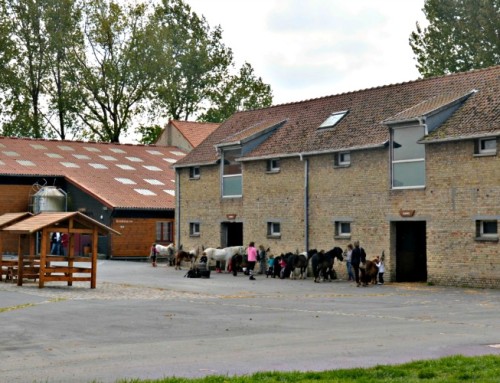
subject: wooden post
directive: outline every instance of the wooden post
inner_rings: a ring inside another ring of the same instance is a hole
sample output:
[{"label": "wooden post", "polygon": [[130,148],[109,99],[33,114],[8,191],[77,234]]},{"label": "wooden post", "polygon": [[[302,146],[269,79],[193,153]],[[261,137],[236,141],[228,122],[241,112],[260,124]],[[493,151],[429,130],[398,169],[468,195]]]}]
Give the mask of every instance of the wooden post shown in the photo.
[{"label": "wooden post", "polygon": [[44,287],[45,277],[46,260],[47,248],[47,238],[49,234],[47,228],[43,228],[42,233],[41,247],[40,258],[39,279],[39,288],[43,288]]},{"label": "wooden post", "polygon": [[18,286],[22,286],[23,275],[24,261],[23,257],[22,252],[21,240],[22,234],[18,236],[18,277],[17,284]]},{"label": "wooden post", "polygon": [[97,227],[95,226],[93,227],[92,240],[92,250],[91,271],[91,288],[96,288],[97,263],[98,238],[98,234]]},{"label": "wooden post", "polygon": [[72,232],[73,224],[73,219],[71,219],[70,222],[68,232],[68,245],[67,243],[68,249],[68,269],[70,270],[69,275],[69,279],[67,284],[68,286],[72,286],[73,277],[73,273],[72,269],[74,265],[74,233]]}]

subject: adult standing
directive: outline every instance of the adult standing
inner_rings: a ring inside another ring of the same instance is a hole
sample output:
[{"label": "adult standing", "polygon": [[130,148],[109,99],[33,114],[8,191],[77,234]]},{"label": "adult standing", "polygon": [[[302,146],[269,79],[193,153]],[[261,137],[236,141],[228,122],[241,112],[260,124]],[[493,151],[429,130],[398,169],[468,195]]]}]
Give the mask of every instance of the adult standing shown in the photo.
[{"label": "adult standing", "polygon": [[355,277],[353,272],[353,268],[351,262],[352,256],[353,246],[350,242],[347,246],[345,253],[346,263],[347,272],[349,281],[355,281]]},{"label": "adult standing", "polygon": [[258,256],[259,267],[259,271],[258,274],[262,274],[266,273],[266,254],[267,252],[264,246],[263,245],[259,245]]},{"label": "adult standing", "polygon": [[[354,270],[355,278],[357,286],[358,287],[361,285],[360,278],[363,283],[363,286],[367,286],[364,267],[366,263],[366,254],[364,250],[360,245],[359,241],[354,241],[354,248],[352,252],[351,259],[351,263]],[[361,272],[361,278],[359,277]]]},{"label": "adult standing", "polygon": [[257,250],[253,241],[251,242],[250,242],[248,247],[247,250],[247,265],[250,277],[248,278],[251,280],[255,280],[254,275],[253,277],[253,272],[257,259]]}]

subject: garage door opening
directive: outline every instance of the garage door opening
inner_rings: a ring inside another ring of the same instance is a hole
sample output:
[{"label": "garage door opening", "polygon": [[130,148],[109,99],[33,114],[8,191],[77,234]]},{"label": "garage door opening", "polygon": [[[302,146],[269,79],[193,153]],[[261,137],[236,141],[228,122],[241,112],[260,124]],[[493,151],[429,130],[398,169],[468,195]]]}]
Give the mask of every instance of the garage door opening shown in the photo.
[{"label": "garage door opening", "polygon": [[395,222],[396,236],[396,282],[427,282],[427,276],[426,241],[426,222],[422,221],[410,222]]}]

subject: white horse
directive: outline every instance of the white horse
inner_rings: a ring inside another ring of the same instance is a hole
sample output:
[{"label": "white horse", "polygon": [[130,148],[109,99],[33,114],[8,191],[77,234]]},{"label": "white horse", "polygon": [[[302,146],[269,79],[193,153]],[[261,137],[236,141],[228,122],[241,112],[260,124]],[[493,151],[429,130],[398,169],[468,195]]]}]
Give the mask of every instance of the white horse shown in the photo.
[{"label": "white horse", "polygon": [[207,256],[207,264],[210,264],[210,260],[217,261],[225,261],[225,268],[229,273],[229,265],[232,257],[237,254],[244,256],[247,249],[243,246],[231,246],[233,247],[228,247],[221,249],[212,248],[208,248],[203,250],[203,255]]},{"label": "white horse", "polygon": [[175,251],[175,247],[173,243],[172,243],[167,246],[159,245],[161,244],[156,244],[155,246],[158,256],[166,256],[170,265],[172,265],[174,259]]}]

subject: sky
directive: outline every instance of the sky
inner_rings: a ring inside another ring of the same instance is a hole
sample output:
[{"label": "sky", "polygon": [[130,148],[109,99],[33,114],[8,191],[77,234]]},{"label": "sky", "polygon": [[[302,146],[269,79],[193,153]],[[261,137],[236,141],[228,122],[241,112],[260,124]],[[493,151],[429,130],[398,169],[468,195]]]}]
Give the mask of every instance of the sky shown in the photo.
[{"label": "sky", "polygon": [[251,64],[257,76],[272,87],[274,104],[292,102],[414,80],[420,77],[415,64],[414,55],[408,42],[411,32],[415,30],[417,21],[424,26],[426,22],[423,12],[424,0],[185,0],[198,15],[203,14],[212,28],[219,24],[223,31],[223,41],[233,52],[238,69],[245,61]]}]

